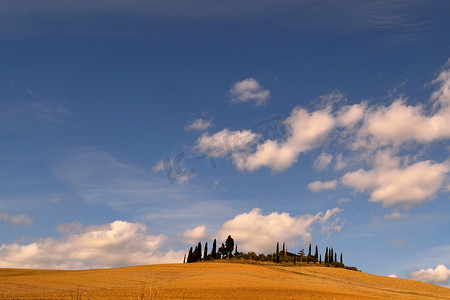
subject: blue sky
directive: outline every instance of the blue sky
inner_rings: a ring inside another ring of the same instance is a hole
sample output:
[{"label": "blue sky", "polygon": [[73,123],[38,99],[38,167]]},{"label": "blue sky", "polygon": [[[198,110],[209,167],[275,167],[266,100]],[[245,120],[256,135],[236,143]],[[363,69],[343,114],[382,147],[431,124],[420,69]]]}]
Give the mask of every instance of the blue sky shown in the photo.
[{"label": "blue sky", "polygon": [[111,267],[135,264],[177,262],[192,243],[219,240],[231,233],[241,250],[274,251],[275,242],[286,242],[289,250],[298,251],[310,243],[344,252],[344,262],[371,273],[417,279],[447,285],[450,275],[449,198],[450,44],[449,3],[445,1],[273,1],[119,1],[32,1],[6,1],[0,3],[0,130],[1,134],[0,163],[0,267],[64,268]]}]

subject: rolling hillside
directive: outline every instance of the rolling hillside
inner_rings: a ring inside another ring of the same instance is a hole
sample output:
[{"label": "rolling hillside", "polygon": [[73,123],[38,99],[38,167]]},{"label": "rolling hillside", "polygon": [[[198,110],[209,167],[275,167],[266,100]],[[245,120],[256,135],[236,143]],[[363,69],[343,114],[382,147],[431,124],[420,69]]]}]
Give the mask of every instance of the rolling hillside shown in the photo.
[{"label": "rolling hillside", "polygon": [[258,265],[234,263],[207,262],[205,263],[154,265],[109,269],[74,271],[7,269],[0,269],[0,299],[168,299],[328,299],[450,299],[450,289],[425,283],[402,279],[382,277],[349,270],[308,266],[287,267],[271,265]]}]

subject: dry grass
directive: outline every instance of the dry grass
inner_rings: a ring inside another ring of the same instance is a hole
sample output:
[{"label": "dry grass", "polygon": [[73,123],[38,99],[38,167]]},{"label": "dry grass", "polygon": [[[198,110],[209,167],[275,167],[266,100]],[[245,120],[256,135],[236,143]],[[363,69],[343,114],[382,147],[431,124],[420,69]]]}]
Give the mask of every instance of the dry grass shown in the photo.
[{"label": "dry grass", "polygon": [[79,300],[92,299],[250,299],[438,299],[450,299],[450,289],[424,283],[401,279],[382,277],[348,270],[307,266],[283,267],[271,265],[256,265],[232,263],[206,262],[208,263],[156,265],[109,269],[77,271],[28,270],[10,269],[0,269],[0,299],[75,299]]}]

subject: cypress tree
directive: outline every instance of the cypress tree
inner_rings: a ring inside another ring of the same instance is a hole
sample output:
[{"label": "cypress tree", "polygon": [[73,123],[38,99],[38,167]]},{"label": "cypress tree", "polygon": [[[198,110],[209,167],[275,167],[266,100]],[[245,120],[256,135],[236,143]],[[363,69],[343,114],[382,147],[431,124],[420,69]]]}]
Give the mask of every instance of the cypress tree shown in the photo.
[{"label": "cypress tree", "polygon": [[333,248],[330,248],[329,257],[329,263],[332,263],[333,261]]},{"label": "cypress tree", "polygon": [[343,260],[342,253],[340,255],[340,263],[343,264]]},{"label": "cypress tree", "polygon": [[198,250],[199,252],[198,247],[198,245],[197,245],[194,250],[193,253],[192,258],[192,262],[196,262],[198,257]]},{"label": "cypress tree", "polygon": [[315,248],[314,262],[315,264],[318,260],[318,248],[317,244]]},{"label": "cypress tree", "polygon": [[184,256],[183,263],[186,263],[186,253]]},{"label": "cypress tree", "polygon": [[203,260],[207,260],[208,254],[207,256],[207,251],[208,245],[206,241],[205,245],[204,254],[203,256]]},{"label": "cypress tree", "polygon": [[276,263],[280,263],[279,256],[279,244],[277,241],[276,254]]},{"label": "cypress tree", "polygon": [[187,263],[192,263],[193,261],[193,251],[191,246],[188,254]]},{"label": "cypress tree", "polygon": [[235,254],[233,255],[237,255],[238,253],[238,248],[236,244],[235,249]]},{"label": "cypress tree", "polygon": [[338,262],[337,261],[337,253],[334,253],[335,256],[334,261]]},{"label": "cypress tree", "polygon": [[308,256],[311,257],[311,244],[309,244],[309,249]]},{"label": "cypress tree", "polygon": [[325,255],[324,258],[324,262],[327,263],[328,263],[328,247],[326,247]]},{"label": "cypress tree", "polygon": [[214,239],[213,244],[212,253],[211,251],[211,256],[214,260],[215,259],[217,258],[216,245],[216,239]]},{"label": "cypress tree", "polygon": [[230,234],[225,242],[225,245],[226,253],[228,256],[229,259],[231,255],[232,257],[232,253],[234,249],[234,241]]},{"label": "cypress tree", "polygon": [[285,255],[285,249],[286,251],[285,247],[285,243],[283,241],[283,246],[282,251],[284,257]]},{"label": "cypress tree", "polygon": [[218,253],[218,258],[220,259],[225,258],[223,257],[227,255],[225,245],[223,242],[220,248],[219,246]]},{"label": "cypress tree", "polygon": [[320,253],[319,260],[320,265],[322,261],[321,255]]},{"label": "cypress tree", "polygon": [[198,250],[199,248],[197,256],[198,261],[201,261],[202,259],[202,246],[200,241],[198,244]]}]

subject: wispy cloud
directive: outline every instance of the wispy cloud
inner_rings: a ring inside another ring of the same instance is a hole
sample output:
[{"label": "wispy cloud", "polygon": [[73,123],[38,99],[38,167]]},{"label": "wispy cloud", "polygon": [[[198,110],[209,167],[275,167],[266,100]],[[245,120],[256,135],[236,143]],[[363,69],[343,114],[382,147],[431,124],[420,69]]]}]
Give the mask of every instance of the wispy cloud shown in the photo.
[{"label": "wispy cloud", "polygon": [[316,171],[321,171],[327,168],[330,164],[333,158],[333,155],[325,153],[320,153],[322,154],[318,156],[314,162],[314,167]]},{"label": "wispy cloud", "polygon": [[170,185],[165,176],[157,176],[151,172],[137,166],[121,162],[109,154],[92,148],[87,147],[72,150],[66,158],[54,166],[54,172],[60,179],[72,185],[76,192],[85,200],[90,203],[99,203],[107,205],[116,210],[121,211],[135,211],[137,206],[141,211],[156,206],[163,207],[170,207],[175,204],[174,194],[185,195],[189,195],[193,197],[198,197],[204,193],[206,189],[193,185]]},{"label": "wispy cloud", "polygon": [[337,203],[340,204],[347,203],[351,201],[351,199],[347,197],[340,197],[337,199]]},{"label": "wispy cloud", "polygon": [[396,220],[403,219],[409,216],[410,215],[406,213],[402,213],[398,211],[394,211],[392,212],[387,214],[383,216],[383,219],[386,220]]},{"label": "wispy cloud", "polygon": [[65,121],[70,114],[68,110],[61,106],[42,99],[37,99],[34,97],[25,97],[25,99],[16,101],[3,101],[0,107],[0,126],[7,128],[13,131],[33,130],[36,126],[49,125],[60,125],[65,124]]},{"label": "wispy cloud", "polygon": [[3,220],[4,222],[8,222],[14,225],[25,225],[29,226],[35,221],[30,217],[28,216],[23,214],[15,215],[8,214],[7,212],[0,212],[0,220]]},{"label": "wispy cloud", "polygon": [[192,122],[184,127],[185,131],[189,131],[193,130],[204,131],[213,125],[213,124],[212,120],[207,120],[200,118],[198,119],[197,119]]}]

